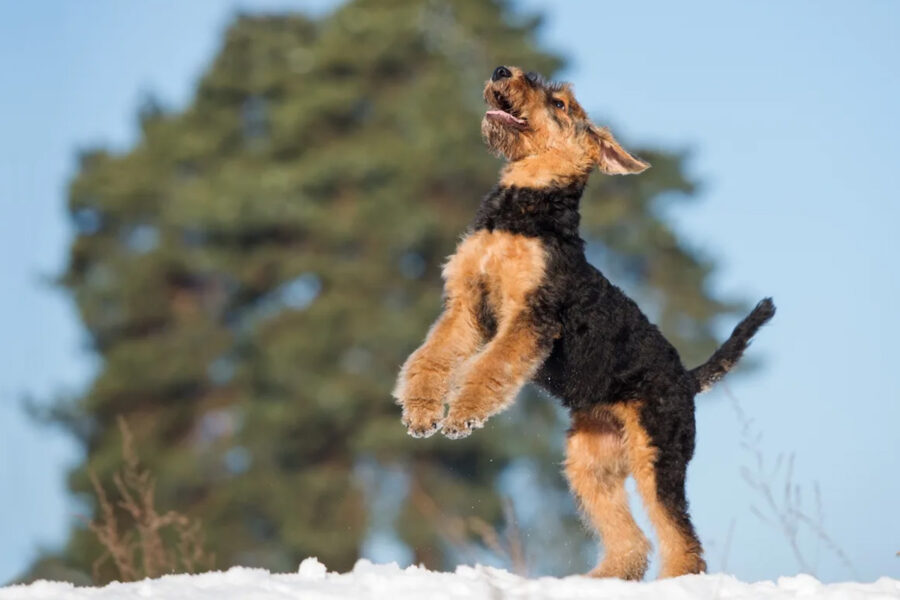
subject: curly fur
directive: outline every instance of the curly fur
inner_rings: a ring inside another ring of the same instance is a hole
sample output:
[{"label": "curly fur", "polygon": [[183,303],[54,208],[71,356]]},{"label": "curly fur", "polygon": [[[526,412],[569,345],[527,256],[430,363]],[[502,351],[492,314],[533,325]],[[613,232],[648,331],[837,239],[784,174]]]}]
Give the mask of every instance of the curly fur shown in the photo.
[{"label": "curly fur", "polygon": [[403,366],[395,393],[411,435],[427,437],[439,429],[450,438],[464,437],[511,403],[520,387],[530,381],[557,397],[574,415],[567,446],[566,473],[575,496],[606,545],[606,557],[591,574],[640,579],[646,570],[649,545],[629,514],[623,485],[626,475],[632,475],[661,541],[662,577],[705,571],[701,546],[689,518],[685,487],[686,470],[695,445],[694,396],[723,377],[741,357],[755,332],[775,314],[771,298],[763,299],[707,362],[692,370],[685,369],[676,350],[632,300],[587,261],[579,231],[579,202],[593,166],[609,174],[639,173],[650,166],[626,152],[607,131],[592,125],[567,86],[549,83],[513,67],[499,67],[485,87],[485,100],[494,107],[481,126],[490,147],[509,159],[498,184],[482,201],[473,223],[445,269],[445,309],[426,340]]}]

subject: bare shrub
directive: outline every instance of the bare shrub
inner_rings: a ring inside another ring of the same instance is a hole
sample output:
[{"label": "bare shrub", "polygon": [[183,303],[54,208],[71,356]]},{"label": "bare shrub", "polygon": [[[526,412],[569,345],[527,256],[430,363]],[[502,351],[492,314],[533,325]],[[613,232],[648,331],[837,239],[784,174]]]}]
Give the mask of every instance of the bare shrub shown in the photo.
[{"label": "bare shrub", "polygon": [[133,437],[124,419],[120,417],[117,422],[122,435],[123,465],[112,477],[119,498],[112,502],[93,469],[88,471],[96,496],[99,509],[98,517],[88,522],[88,526],[105,550],[93,563],[93,575],[96,582],[100,580],[100,569],[110,560],[117,571],[119,581],[133,581],[148,577],[156,577],[168,573],[183,572],[192,573],[213,568],[215,556],[205,551],[201,523],[172,510],[160,515],[155,505],[155,480],[149,471],[141,466],[133,445]]},{"label": "bare shrub", "polygon": [[751,456],[752,466],[742,466],[740,470],[742,477],[756,494],[759,504],[750,505],[752,513],[763,522],[775,528],[783,535],[802,571],[815,575],[815,561],[810,561],[800,542],[800,538],[804,531],[812,535],[817,544],[814,554],[818,554],[820,544],[837,557],[852,576],[859,580],[857,572],[846,553],[825,530],[821,494],[818,482],[812,482],[813,515],[804,507],[803,497],[811,494],[794,481],[794,454],[779,454],[770,469],[761,449],[762,433],[754,427],[752,419],[744,412],[735,396],[726,387],[726,391],[741,426],[741,446]]}]

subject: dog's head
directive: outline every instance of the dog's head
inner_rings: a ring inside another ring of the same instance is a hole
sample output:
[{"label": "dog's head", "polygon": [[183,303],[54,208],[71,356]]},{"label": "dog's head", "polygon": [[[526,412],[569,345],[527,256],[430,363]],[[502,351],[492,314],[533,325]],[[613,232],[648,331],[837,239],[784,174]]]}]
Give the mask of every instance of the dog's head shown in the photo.
[{"label": "dog's head", "polygon": [[484,99],[490,107],[483,119],[481,128],[484,139],[491,150],[509,161],[503,176],[502,183],[524,187],[543,187],[586,179],[595,165],[605,174],[629,174],[642,172],[650,165],[631,155],[620,146],[607,129],[595,126],[578,103],[569,85],[547,82],[538,74],[524,72],[516,67],[498,66],[484,87]]}]

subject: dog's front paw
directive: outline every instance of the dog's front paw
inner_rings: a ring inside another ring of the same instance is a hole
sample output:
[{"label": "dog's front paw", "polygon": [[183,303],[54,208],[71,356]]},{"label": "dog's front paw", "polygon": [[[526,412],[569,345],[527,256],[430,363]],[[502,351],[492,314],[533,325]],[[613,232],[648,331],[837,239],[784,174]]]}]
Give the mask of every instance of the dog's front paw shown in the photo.
[{"label": "dog's front paw", "polygon": [[451,415],[442,423],[442,432],[444,436],[450,439],[460,439],[466,437],[471,434],[474,429],[479,429],[484,426],[485,420],[480,418],[473,417],[463,418],[455,418]]},{"label": "dog's front paw", "polygon": [[432,420],[428,425],[404,423],[407,427],[407,432],[411,437],[418,438],[428,438],[438,431],[441,427],[441,422],[438,420]]},{"label": "dog's front paw", "polygon": [[405,401],[401,421],[406,427],[409,435],[416,438],[427,438],[434,434],[441,426],[444,414],[443,405],[440,401],[433,400],[414,399]]}]

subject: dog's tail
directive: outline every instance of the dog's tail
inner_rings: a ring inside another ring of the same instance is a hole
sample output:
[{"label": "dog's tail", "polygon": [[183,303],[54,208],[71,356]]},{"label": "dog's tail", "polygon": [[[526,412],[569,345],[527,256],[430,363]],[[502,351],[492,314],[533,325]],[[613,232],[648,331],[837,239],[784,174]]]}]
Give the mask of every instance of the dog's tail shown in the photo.
[{"label": "dog's tail", "polygon": [[690,371],[698,384],[700,393],[705,391],[727,374],[740,358],[748,346],[751,339],[760,328],[774,316],[776,310],[771,298],[765,298],[759,302],[749,315],[742,320],[736,327],[729,338],[717,349],[707,362]]}]

